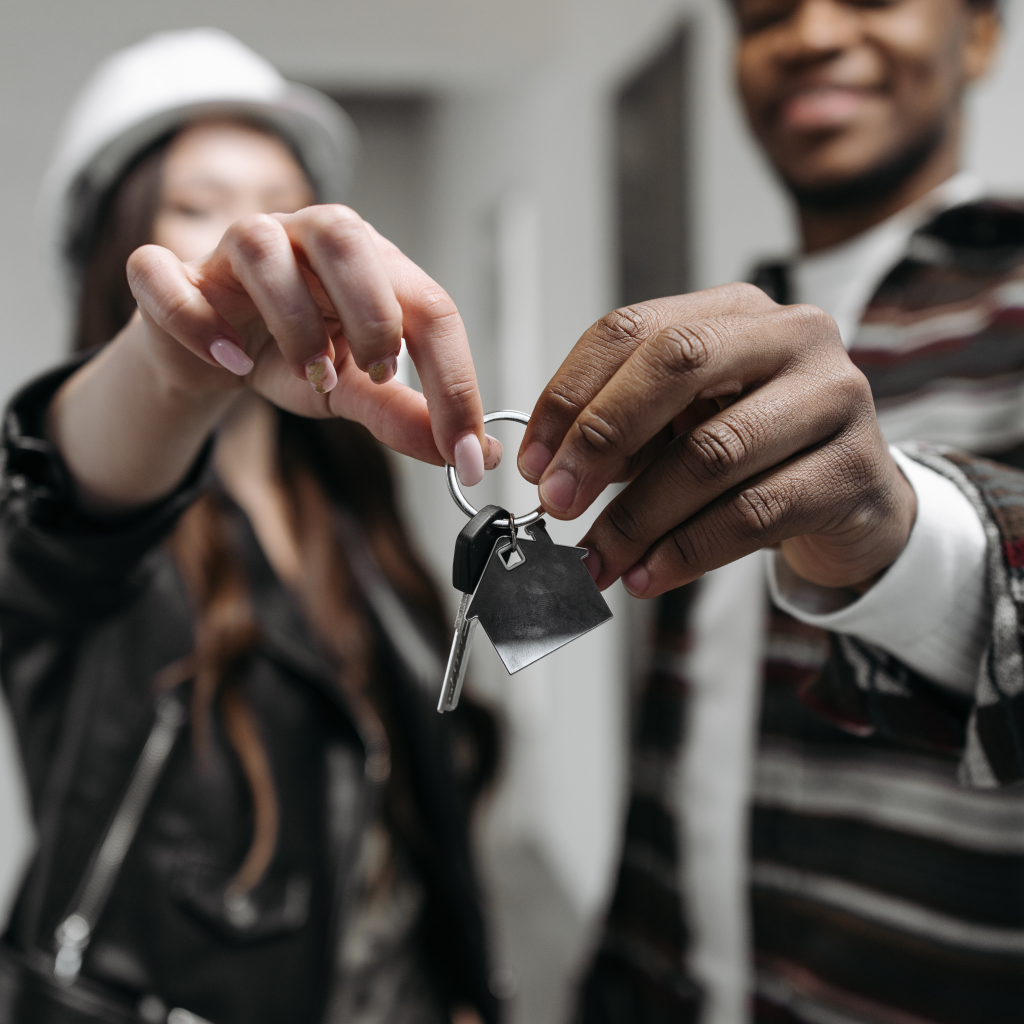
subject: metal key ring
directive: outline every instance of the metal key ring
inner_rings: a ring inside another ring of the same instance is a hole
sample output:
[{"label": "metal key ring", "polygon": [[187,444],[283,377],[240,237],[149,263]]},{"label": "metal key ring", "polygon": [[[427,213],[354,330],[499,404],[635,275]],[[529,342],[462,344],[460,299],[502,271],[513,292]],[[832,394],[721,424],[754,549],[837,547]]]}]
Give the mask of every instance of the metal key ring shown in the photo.
[{"label": "metal key ring", "polygon": [[[462,511],[470,518],[477,515],[478,511],[466,498],[461,490],[454,465],[446,464],[446,479],[449,491],[453,499]],[[529,421],[529,415],[515,410],[500,410],[486,414],[483,419],[485,424],[495,421],[510,421],[526,425]],[[545,514],[542,507],[538,508],[522,516],[511,516],[517,527],[526,527],[538,521]],[[498,520],[493,525],[502,530],[510,526],[509,520]]]}]

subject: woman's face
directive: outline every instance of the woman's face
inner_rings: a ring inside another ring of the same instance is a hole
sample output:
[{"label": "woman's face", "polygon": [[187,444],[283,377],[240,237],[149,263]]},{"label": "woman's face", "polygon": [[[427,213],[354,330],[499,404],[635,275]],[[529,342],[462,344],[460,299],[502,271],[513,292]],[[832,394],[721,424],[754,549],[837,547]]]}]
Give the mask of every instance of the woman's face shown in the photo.
[{"label": "woman's face", "polygon": [[228,226],[239,218],[256,213],[291,213],[314,202],[314,196],[305,174],[285,144],[276,137],[235,121],[200,122],[182,130],[171,142],[163,163],[161,197],[154,224],[152,241],[172,251],[182,262],[195,259],[214,249]]}]

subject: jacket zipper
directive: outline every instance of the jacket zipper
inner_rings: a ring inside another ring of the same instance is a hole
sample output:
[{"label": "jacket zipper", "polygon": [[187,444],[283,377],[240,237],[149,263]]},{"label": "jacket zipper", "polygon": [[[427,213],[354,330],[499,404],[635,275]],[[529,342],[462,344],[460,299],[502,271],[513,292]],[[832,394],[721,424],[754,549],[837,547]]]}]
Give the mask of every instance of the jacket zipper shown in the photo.
[{"label": "jacket zipper", "polygon": [[79,896],[71,909],[55,930],[57,949],[54,965],[54,979],[65,985],[73,984],[80,972],[84,955],[100,916],[108,900],[125,858],[138,830],[140,822],[186,718],[185,706],[177,695],[168,694],[159,701],[153,726],[133,771],[127,788],[82,883]]}]

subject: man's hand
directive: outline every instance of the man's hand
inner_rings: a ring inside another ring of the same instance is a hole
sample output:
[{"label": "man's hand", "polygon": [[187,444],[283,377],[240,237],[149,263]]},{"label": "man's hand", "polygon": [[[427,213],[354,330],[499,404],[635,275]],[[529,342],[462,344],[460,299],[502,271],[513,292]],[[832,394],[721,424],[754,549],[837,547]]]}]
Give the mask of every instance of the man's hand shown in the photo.
[{"label": "man's hand", "polygon": [[578,517],[612,481],[631,483],[606,507],[581,543],[590,549],[586,564],[602,589],[620,577],[634,596],[653,597],[763,547],[779,545],[792,569],[806,580],[830,587],[865,586],[889,566],[905,545],[917,511],[914,493],[891,457],[879,430],[868,382],[847,357],[833,319],[813,306],[779,306],[753,285],[733,285],[623,308],[605,317],[583,335],[537,402],[520,450],[519,467],[526,479],[538,482],[543,508],[556,519]]}]

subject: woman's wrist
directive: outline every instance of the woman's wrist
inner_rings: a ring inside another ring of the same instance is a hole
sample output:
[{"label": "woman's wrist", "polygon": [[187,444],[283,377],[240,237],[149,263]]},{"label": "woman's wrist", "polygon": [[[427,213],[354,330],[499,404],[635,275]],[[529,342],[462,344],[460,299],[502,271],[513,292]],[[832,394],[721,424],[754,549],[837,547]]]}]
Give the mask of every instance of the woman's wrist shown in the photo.
[{"label": "woman's wrist", "polygon": [[98,514],[123,512],[154,502],[172,492],[189,471],[205,441],[241,392],[198,390],[180,384],[161,368],[147,342],[142,322],[137,317],[101,352],[69,378],[53,398],[47,420],[47,433],[63,458],[74,481],[79,502],[86,510]]}]

